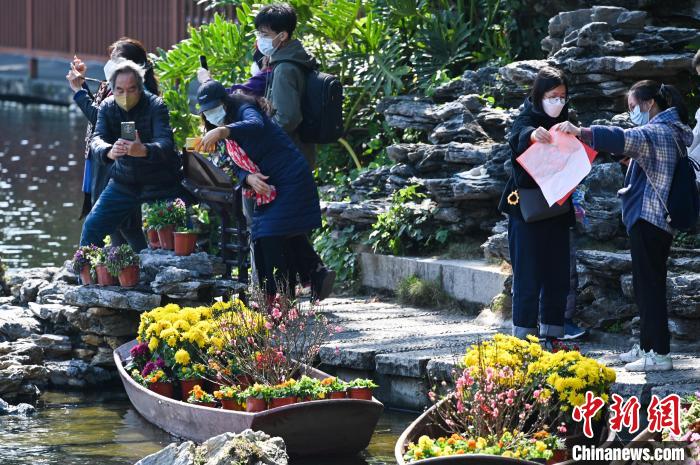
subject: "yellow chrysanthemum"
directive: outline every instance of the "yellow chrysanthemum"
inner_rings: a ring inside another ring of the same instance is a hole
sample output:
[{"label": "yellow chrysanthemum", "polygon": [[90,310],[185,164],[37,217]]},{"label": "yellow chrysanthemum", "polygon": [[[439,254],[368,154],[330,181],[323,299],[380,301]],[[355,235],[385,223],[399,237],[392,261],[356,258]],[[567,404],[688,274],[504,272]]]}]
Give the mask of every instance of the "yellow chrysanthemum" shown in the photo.
[{"label": "yellow chrysanthemum", "polygon": [[185,366],[189,364],[191,359],[189,354],[186,350],[182,349],[179,349],[175,354],[175,361],[179,364],[183,366]]},{"label": "yellow chrysanthemum", "polygon": [[157,338],[153,337],[151,337],[151,338],[148,345],[150,351],[153,352],[157,349],[159,344],[159,340]]}]

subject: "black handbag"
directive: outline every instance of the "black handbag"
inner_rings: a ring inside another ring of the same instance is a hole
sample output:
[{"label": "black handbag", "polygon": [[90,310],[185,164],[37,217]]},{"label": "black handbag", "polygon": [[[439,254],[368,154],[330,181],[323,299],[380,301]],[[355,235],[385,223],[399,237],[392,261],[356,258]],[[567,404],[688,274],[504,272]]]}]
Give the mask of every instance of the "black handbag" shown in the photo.
[{"label": "black handbag", "polygon": [[513,182],[516,188],[507,198],[509,204],[519,206],[523,218],[526,223],[531,223],[552,218],[566,214],[571,211],[571,203],[568,199],[563,205],[556,203],[550,207],[547,202],[540,188],[522,188],[518,187],[516,173],[512,172]]}]

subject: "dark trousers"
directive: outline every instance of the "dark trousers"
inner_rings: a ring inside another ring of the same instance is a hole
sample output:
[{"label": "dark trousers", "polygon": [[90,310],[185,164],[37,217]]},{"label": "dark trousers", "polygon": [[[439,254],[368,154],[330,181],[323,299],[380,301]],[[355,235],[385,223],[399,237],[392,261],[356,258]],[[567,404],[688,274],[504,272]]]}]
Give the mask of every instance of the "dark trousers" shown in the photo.
[{"label": "dark trousers", "polygon": [[653,350],[657,353],[664,355],[670,352],[670,335],[668,327],[668,316],[666,296],[667,262],[669,256],[672,239],[672,235],[644,220],[638,220],[630,230],[630,234],[634,296],[640,315],[640,347],[646,351]]},{"label": "dark trousers", "polygon": [[576,313],[576,300],[579,282],[577,268],[577,260],[576,255],[577,255],[576,232],[575,228],[571,228],[569,236],[570,244],[570,286],[566,305],[565,320],[572,320]]},{"label": "dark trousers", "polygon": [[[254,255],[256,266],[259,286],[265,289],[267,295],[274,295],[280,291],[294,298],[298,275],[307,276],[317,269],[321,261],[306,235],[297,235],[291,237],[271,236],[257,239],[254,244],[255,250]],[[277,289],[278,284],[282,286],[281,290]]]},{"label": "dark trousers", "polygon": [[540,337],[560,337],[564,335],[564,317],[570,285],[569,217],[565,215],[551,219],[532,223],[527,223],[516,215],[509,215],[509,226],[508,233],[511,263],[513,268],[513,286],[512,290],[513,302],[513,335],[523,338],[529,334],[537,335],[538,315],[540,320],[539,333]]},{"label": "dark trousers", "polygon": [[119,246],[123,244],[129,244],[133,250],[138,251],[143,250],[138,248],[143,244],[143,232],[141,208],[139,205],[134,210],[123,223],[119,226],[117,230],[110,235],[112,246]]},{"label": "dark trousers", "polygon": [[[90,212],[83,225],[80,246],[93,244],[99,246],[103,246],[105,236],[112,234],[133,214],[134,210],[139,209],[142,203],[155,200],[165,200],[175,198],[180,189],[174,186],[172,195],[166,195],[162,190],[157,198],[149,194],[144,194],[143,187],[123,184],[111,179]],[[134,236],[128,242],[137,253],[146,248],[147,244],[142,229],[137,234],[134,230]]]}]

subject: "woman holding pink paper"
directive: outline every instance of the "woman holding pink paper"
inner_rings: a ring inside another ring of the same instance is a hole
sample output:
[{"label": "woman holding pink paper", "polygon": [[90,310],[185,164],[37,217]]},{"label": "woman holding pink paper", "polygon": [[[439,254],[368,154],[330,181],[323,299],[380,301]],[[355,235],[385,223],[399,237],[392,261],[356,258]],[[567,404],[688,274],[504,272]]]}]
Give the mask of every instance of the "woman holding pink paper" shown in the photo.
[{"label": "woman holding pink paper", "polygon": [[[579,137],[595,148],[632,159],[625,178],[625,185],[618,193],[622,200],[622,218],[630,238],[634,295],[640,314],[640,343],[619,357],[628,371],[665,371],[673,368],[670,352],[670,338],[666,294],[667,262],[678,216],[674,220],[669,211],[669,197],[677,166],[687,154],[687,148],[693,142],[693,135],[688,123],[688,112],[681,95],[675,87],[648,80],[634,84],[627,95],[630,118],[638,127],[627,129],[611,126],[593,126],[589,128],[579,128],[569,123],[562,123],[556,129]],[[692,194],[688,191],[688,203]]]},{"label": "woman holding pink paper", "polygon": [[513,267],[513,335],[522,338],[531,335],[538,335],[549,340],[563,337],[565,333],[565,312],[569,290],[570,271],[569,228],[574,225],[575,219],[570,199],[564,205],[548,211],[546,202],[540,215],[530,215],[533,206],[537,207],[537,196],[544,198],[536,182],[515,160],[534,143],[551,143],[553,139],[549,131],[554,125],[566,121],[568,117],[567,99],[568,87],[563,72],[553,67],[543,67],[538,73],[529,96],[525,101],[511,128],[509,139],[511,150],[512,175],[507,184],[498,209],[509,216],[508,233],[511,263]]}]

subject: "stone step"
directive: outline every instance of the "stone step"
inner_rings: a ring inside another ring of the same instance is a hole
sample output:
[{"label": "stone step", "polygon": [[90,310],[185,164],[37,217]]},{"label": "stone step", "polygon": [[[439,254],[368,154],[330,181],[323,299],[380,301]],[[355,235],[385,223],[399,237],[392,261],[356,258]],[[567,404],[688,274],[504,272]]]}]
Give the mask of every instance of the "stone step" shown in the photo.
[{"label": "stone step", "polygon": [[505,282],[509,274],[496,265],[490,264],[483,260],[466,260],[402,257],[368,253],[360,253],[360,261],[362,285],[374,289],[396,290],[402,280],[412,275],[427,280],[438,280],[447,294],[459,301],[477,303],[486,305],[490,304],[493,298],[503,292]]}]

